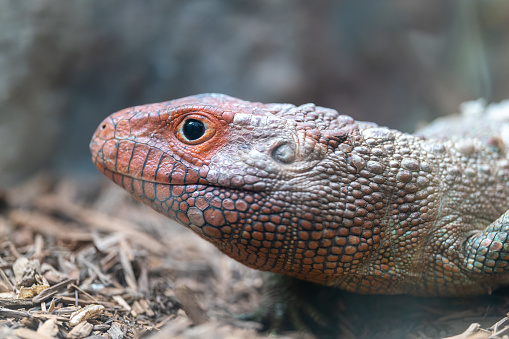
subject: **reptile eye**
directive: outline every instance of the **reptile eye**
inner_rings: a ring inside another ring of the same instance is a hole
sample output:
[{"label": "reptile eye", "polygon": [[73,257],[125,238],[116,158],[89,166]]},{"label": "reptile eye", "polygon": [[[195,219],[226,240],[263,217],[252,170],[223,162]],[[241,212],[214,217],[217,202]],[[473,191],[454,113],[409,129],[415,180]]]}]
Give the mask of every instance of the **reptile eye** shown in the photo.
[{"label": "reptile eye", "polygon": [[204,123],[198,120],[193,119],[185,120],[182,130],[184,137],[191,141],[197,140],[205,134],[205,127]]},{"label": "reptile eye", "polygon": [[289,164],[295,160],[295,150],[288,144],[282,144],[278,146],[272,151],[272,157],[277,161],[285,164]]},{"label": "reptile eye", "polygon": [[180,141],[191,145],[195,145],[200,144],[205,142],[214,136],[216,132],[215,126],[214,122],[207,117],[197,114],[193,114],[186,117],[178,123],[175,127],[174,132],[176,136]]}]

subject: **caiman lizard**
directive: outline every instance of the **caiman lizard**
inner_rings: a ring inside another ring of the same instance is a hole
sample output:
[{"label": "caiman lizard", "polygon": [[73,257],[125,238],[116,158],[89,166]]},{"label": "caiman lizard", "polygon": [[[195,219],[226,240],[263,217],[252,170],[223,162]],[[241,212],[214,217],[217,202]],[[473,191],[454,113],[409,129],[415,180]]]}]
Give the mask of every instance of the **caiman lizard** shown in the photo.
[{"label": "caiman lizard", "polygon": [[203,94],[165,102],[127,108],[111,115],[100,124],[90,144],[94,163],[101,172],[136,198],[152,208],[185,226],[213,244],[222,252],[247,266],[358,293],[387,294],[408,294],[424,296],[460,296],[487,293],[500,285],[509,283],[509,155],[509,118],[454,117],[434,123],[414,135],[355,120],[334,110],[309,104],[302,105],[254,103],[219,94]]}]

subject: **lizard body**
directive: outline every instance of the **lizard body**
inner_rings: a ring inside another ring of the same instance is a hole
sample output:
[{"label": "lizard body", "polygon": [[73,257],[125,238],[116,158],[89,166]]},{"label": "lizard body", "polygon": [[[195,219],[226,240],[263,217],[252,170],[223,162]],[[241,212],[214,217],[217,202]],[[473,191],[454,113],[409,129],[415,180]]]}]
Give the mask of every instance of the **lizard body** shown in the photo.
[{"label": "lizard body", "polygon": [[99,170],[142,202],[189,228],[231,257],[250,267],[359,293],[394,294],[400,293],[427,296],[457,296],[486,293],[502,284],[509,283],[509,159],[507,154],[509,119],[487,120],[460,118],[434,124],[414,136],[371,123],[356,121],[333,110],[309,104],[302,105],[254,103],[218,94],[204,94],[161,103],[132,107],[113,114],[101,123],[90,144],[94,163]]}]

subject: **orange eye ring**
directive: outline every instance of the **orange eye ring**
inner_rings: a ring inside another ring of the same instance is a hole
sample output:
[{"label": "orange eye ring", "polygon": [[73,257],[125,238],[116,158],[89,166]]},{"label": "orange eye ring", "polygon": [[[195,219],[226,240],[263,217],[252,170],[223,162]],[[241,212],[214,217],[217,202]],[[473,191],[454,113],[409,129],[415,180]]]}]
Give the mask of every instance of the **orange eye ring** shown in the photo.
[{"label": "orange eye ring", "polygon": [[182,142],[191,145],[195,145],[203,143],[210,139],[215,135],[216,131],[213,124],[208,117],[198,114],[190,114],[183,116],[181,120],[177,125],[175,132],[176,137]]}]

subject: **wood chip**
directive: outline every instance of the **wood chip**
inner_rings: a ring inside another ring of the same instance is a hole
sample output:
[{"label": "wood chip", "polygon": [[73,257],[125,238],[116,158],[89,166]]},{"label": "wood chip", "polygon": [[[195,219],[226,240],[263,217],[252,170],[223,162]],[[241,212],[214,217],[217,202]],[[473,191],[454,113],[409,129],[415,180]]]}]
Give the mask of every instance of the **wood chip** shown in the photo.
[{"label": "wood chip", "polygon": [[135,300],[132,305],[131,314],[133,317],[137,317],[137,316],[145,313],[145,309],[143,308],[139,302],[139,301]]},{"label": "wood chip", "polygon": [[31,315],[34,319],[43,320],[43,321],[46,320],[54,318],[59,322],[66,322],[70,319],[67,317],[58,316],[53,314],[36,313],[32,313]]},{"label": "wood chip", "polygon": [[[58,296],[59,299],[64,302],[71,304],[75,304],[76,300],[75,297],[62,296]],[[94,304],[97,302],[95,302],[91,300],[78,299],[77,302],[78,302],[78,306],[85,306]],[[100,304],[108,308],[112,308],[116,305],[114,303],[100,300],[98,300],[97,304]]]},{"label": "wood chip", "polygon": [[32,256],[32,258],[39,260],[41,259],[43,255],[44,243],[44,239],[42,235],[40,234],[36,234],[35,238],[34,247],[34,253]]},{"label": "wood chip", "polygon": [[191,325],[190,319],[183,317],[177,317],[172,321],[166,324],[166,322],[164,323],[165,325],[162,331],[150,337],[150,339],[158,339],[173,338],[177,338],[180,333]]},{"label": "wood chip", "polygon": [[57,325],[57,316],[53,316],[47,320],[37,329],[37,333],[47,337],[56,337],[59,331]]},{"label": "wood chip", "polygon": [[141,299],[139,302],[147,316],[151,317],[155,316],[155,314],[151,308],[149,303],[148,300],[144,299]]},{"label": "wood chip", "polygon": [[14,292],[15,290],[15,288],[10,280],[2,269],[0,267],[0,276],[7,285],[9,286],[10,290]]},{"label": "wood chip", "polygon": [[127,284],[131,289],[133,291],[138,291],[137,283],[132,266],[130,261],[132,257],[131,253],[131,249],[130,249],[125,241],[120,241],[120,249],[119,254],[120,262],[122,266]]},{"label": "wood chip", "polygon": [[104,306],[100,305],[92,304],[94,305],[88,305],[81,309],[73,313],[72,313],[70,318],[69,323],[71,326],[75,326],[82,322],[83,322],[90,318],[94,317],[101,314],[104,310]]},{"label": "wood chip", "polygon": [[96,331],[101,331],[103,332],[108,330],[111,326],[106,324],[97,324],[99,325],[94,325],[93,330]]},{"label": "wood chip", "polygon": [[[0,298],[0,307],[11,308],[28,308],[33,307],[35,303],[32,300],[28,299],[12,299]],[[15,294],[14,297],[16,296]]]},{"label": "wood chip", "polygon": [[66,290],[68,285],[75,282],[75,280],[71,279],[67,279],[65,280],[60,282],[46,289],[32,299],[33,303],[37,304],[50,298],[58,293],[63,292],[61,291]]},{"label": "wood chip", "polygon": [[42,334],[27,328],[19,328],[14,331],[15,335],[21,338],[26,339],[54,339],[54,337],[48,336],[46,336]]},{"label": "wood chip", "polygon": [[75,220],[83,220],[87,224],[98,230],[120,233],[130,237],[130,239],[138,245],[151,252],[165,253],[167,249],[164,245],[144,233],[137,230],[137,226],[125,220],[111,217],[93,210],[84,208],[69,201],[63,201],[59,197],[46,195],[36,200],[35,204],[40,207],[46,208],[53,211],[61,213]]},{"label": "wood chip", "polygon": [[[173,319],[174,319],[178,318],[174,315],[170,315],[165,317],[154,326],[155,329],[159,329],[163,327],[166,323]],[[189,324],[191,324],[190,320],[186,318],[185,318]]]},{"label": "wood chip", "polygon": [[107,332],[111,337],[113,339],[123,339],[124,337],[124,330],[123,325],[117,322],[113,322],[110,328]]},{"label": "wood chip", "polygon": [[[88,232],[79,231],[79,226],[76,224],[72,224],[64,223],[56,219],[39,212],[31,212],[23,210],[13,210],[9,216],[16,226],[26,227],[36,232],[49,235],[57,236],[61,239],[79,241],[88,241],[92,240],[92,235]],[[66,232],[62,232],[63,228],[67,230]]]},{"label": "wood chip", "polygon": [[131,310],[131,306],[127,303],[123,297],[119,295],[116,295],[112,297],[118,304],[126,310],[130,312]]},{"label": "wood chip", "polygon": [[72,283],[71,282],[70,286],[75,289],[80,293],[82,294],[92,301],[96,303],[99,303],[97,299],[94,297],[90,295],[90,294],[83,290],[79,287]]},{"label": "wood chip", "polygon": [[85,321],[83,321],[77,325],[69,332],[68,337],[73,338],[83,338],[88,337],[94,328],[95,327],[91,324]]},{"label": "wood chip", "polygon": [[1,307],[0,308],[0,318],[15,318],[19,319],[26,318],[31,318],[31,316],[28,312],[16,310],[12,310],[7,308]]},{"label": "wood chip", "polygon": [[50,304],[48,311],[50,313],[52,313],[54,311],[55,307],[55,299],[53,299]]},{"label": "wood chip", "polygon": [[175,292],[178,299],[181,303],[184,310],[189,317],[195,325],[198,325],[208,321],[208,317],[205,312],[202,308],[198,303],[196,299],[195,294],[191,289],[183,285],[177,287]]}]

